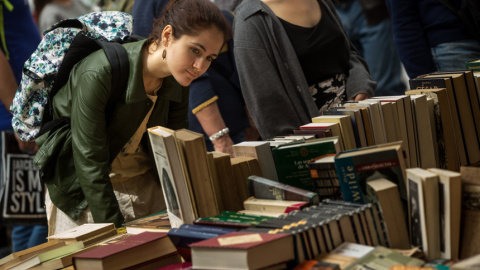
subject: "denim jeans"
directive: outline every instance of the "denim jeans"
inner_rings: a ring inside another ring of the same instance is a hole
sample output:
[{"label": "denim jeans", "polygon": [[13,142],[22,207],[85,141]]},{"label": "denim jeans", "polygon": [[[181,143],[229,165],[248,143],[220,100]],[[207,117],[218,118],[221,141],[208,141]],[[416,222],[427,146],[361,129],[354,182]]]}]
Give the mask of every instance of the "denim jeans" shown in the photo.
[{"label": "denim jeans", "polygon": [[[48,226],[44,225],[16,225],[15,222],[12,226],[11,238],[12,246],[12,252],[17,252],[46,242],[47,241],[46,237],[48,236]],[[0,166],[0,176],[3,184],[3,168],[4,167]],[[0,153],[2,153],[2,138],[0,135]],[[3,186],[0,190],[0,191],[4,193]]]},{"label": "denim jeans", "polygon": [[348,37],[358,51],[360,55],[364,58],[368,65],[372,79],[377,82],[377,88],[375,91],[375,96],[395,95],[403,95],[407,87],[403,78],[401,62],[394,42],[391,22],[389,18],[383,20],[376,25],[368,25],[361,6],[357,0],[350,0],[340,4],[336,4],[336,9],[339,14]]},{"label": "denim jeans", "polygon": [[473,40],[462,40],[460,41],[443,43],[431,48],[431,52],[436,66],[438,71],[446,71],[459,70],[466,69],[466,62],[474,60],[480,59],[480,42]]},{"label": "denim jeans", "polygon": [[15,252],[23,250],[43,243],[47,242],[48,230],[48,226],[44,225],[14,225],[12,229],[12,251]]}]

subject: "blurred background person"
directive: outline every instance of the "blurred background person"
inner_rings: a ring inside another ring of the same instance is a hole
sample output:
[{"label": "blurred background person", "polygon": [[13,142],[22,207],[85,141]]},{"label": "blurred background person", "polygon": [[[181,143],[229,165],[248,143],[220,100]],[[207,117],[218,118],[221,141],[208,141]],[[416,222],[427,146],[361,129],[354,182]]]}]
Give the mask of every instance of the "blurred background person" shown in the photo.
[{"label": "blurred background person", "polygon": [[347,35],[357,50],[367,63],[373,80],[377,82],[377,87],[375,91],[375,96],[399,95],[403,95],[407,87],[403,74],[402,66],[400,60],[393,38],[392,25],[385,2],[385,0],[333,0],[335,6],[339,14]]},{"label": "blurred background person", "polygon": [[235,56],[242,92],[249,111],[262,138],[266,139],[279,135],[288,135],[300,126],[311,122],[312,117],[318,116],[323,111],[347,100],[361,100],[373,95],[376,84],[370,77],[365,60],[360,56],[347,37],[333,3],[327,0],[244,0],[235,10],[236,15],[234,25]]},{"label": "blurred background person", "polygon": [[37,23],[41,33],[42,33],[54,24],[62,20],[70,18],[74,18],[88,13],[92,10],[87,6],[80,0],[34,0],[35,8],[36,13],[38,17],[38,21]]},{"label": "blurred background person", "polygon": [[[0,6],[2,7],[0,16],[2,17],[4,30],[1,32],[0,73],[0,130],[3,131],[13,132],[11,121],[12,116],[8,110],[12,102],[19,83],[21,79],[22,71],[25,62],[35,50],[41,39],[38,29],[34,22],[32,14],[27,1],[21,0],[8,0],[11,6],[6,4],[7,1],[1,1]],[[45,219],[40,219],[38,223],[46,225],[28,225],[22,224],[13,220],[13,224],[11,234],[12,252],[16,252],[46,242],[48,230]],[[38,149],[34,142],[24,143],[17,138],[20,150],[24,151],[33,152]],[[0,241],[0,245],[8,245],[8,242]],[[0,172],[3,170],[0,165]]]},{"label": "blurred background person", "polygon": [[[447,71],[465,69],[465,62],[473,60],[480,59],[480,44],[466,29],[458,15],[444,5],[438,0],[387,0],[386,3],[391,15],[393,26],[394,39],[402,62],[409,77],[414,78],[421,75],[437,71]],[[460,7],[462,0],[452,0],[451,2],[458,9]]]}]

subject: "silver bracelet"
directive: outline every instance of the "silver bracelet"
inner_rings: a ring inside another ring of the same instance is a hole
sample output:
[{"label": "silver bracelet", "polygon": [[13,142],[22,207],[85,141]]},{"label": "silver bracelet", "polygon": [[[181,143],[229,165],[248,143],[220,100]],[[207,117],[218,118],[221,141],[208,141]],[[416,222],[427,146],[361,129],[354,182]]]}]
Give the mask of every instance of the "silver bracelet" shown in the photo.
[{"label": "silver bracelet", "polygon": [[212,141],[221,137],[229,133],[229,128],[227,127],[217,132],[210,136],[209,137],[210,141]]}]

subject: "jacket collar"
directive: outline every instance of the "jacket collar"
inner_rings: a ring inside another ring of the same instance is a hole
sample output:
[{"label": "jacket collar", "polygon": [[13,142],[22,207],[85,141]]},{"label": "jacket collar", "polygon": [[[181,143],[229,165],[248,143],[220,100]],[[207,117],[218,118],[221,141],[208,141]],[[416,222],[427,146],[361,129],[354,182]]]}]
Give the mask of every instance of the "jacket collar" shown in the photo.
[{"label": "jacket collar", "polygon": [[[141,53],[146,40],[141,40],[141,41],[130,43],[124,45],[127,50],[130,63],[130,71],[127,90],[126,93],[126,104],[144,101],[147,97],[143,82],[143,75],[142,71],[143,69]],[[159,98],[176,102],[181,102],[182,98],[182,86],[175,80],[173,76],[169,76],[164,78],[162,86],[158,93],[158,98]]]},{"label": "jacket collar", "polygon": [[237,8],[237,10],[241,10],[242,14],[237,14],[236,18],[240,17],[244,20],[248,19],[251,16],[257,13],[258,12],[265,12],[269,13],[271,12],[269,8],[262,2],[258,0],[245,0],[239,5],[244,7],[240,8]]}]

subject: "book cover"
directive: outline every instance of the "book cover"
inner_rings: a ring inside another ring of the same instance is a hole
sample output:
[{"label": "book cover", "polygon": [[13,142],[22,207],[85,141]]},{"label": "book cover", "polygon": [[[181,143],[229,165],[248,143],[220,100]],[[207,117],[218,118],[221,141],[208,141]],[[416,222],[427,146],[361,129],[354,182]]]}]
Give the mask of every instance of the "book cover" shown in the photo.
[{"label": "book cover", "polygon": [[100,246],[95,249],[78,254],[73,257],[73,262],[76,269],[92,269],[92,267],[98,267],[98,269],[104,269],[125,268],[172,253],[176,252],[176,248],[168,237],[167,233],[159,232],[144,232],[139,234],[125,238],[110,244]]},{"label": "book cover", "polygon": [[[198,216],[197,206],[193,195],[193,191],[188,174],[184,157],[182,152],[176,139],[175,131],[163,127],[157,126],[148,129],[148,132],[160,180],[162,185],[162,189],[166,204],[170,223],[172,227],[177,227],[184,223],[191,223]],[[185,194],[180,197],[179,194]]]},{"label": "book cover", "polygon": [[440,222],[438,192],[438,176],[423,169],[419,168],[411,168],[407,170],[407,175],[409,190],[410,227],[411,237],[411,244],[414,246],[420,246],[424,252],[427,259],[430,260],[440,258]]},{"label": "book cover", "polygon": [[398,125],[399,131],[397,134],[397,138],[403,142],[403,148],[406,153],[406,162],[409,168],[411,166],[410,155],[410,151],[413,138],[414,131],[413,130],[413,123],[411,117],[411,103],[409,95],[400,95],[398,96],[376,96],[371,99],[378,99],[384,102],[391,102],[393,106],[395,116],[398,120]]},{"label": "book cover", "polygon": [[287,200],[292,201],[305,201],[311,204],[317,204],[320,202],[319,197],[317,193],[296,187],[285,184],[262,177],[253,175],[248,178],[247,183],[249,195],[259,199]]},{"label": "book cover", "polygon": [[241,204],[241,200],[239,199],[239,195],[234,188],[231,187],[235,185],[235,180],[233,171],[232,167],[230,154],[218,152],[212,152],[216,170],[219,178],[219,187],[220,191],[217,195],[219,196],[218,200],[222,201],[223,208],[218,209],[221,211],[237,209]]},{"label": "book cover", "polygon": [[480,198],[480,180],[478,176],[480,175],[480,168],[478,163],[476,166],[461,166],[460,170],[462,186],[462,199],[461,224],[460,259],[465,259],[480,253],[480,247],[478,244],[480,241],[480,230],[478,230],[478,224],[480,224],[480,205],[478,202],[478,198]]},{"label": "book cover", "polygon": [[313,159],[308,162],[307,165],[309,169],[311,178],[313,185],[314,191],[318,193],[321,199],[343,199],[337,174],[334,160],[335,156],[334,154],[327,154]]},{"label": "book cover", "polygon": [[182,129],[175,131],[175,134],[181,150],[184,154],[195,200],[199,216],[209,216],[217,214],[219,211],[217,200],[217,198],[210,173],[205,142],[203,135],[186,129]]},{"label": "book cover", "polygon": [[0,269],[5,269],[20,262],[21,261],[34,255],[66,245],[64,241],[55,240],[51,240],[47,242],[33,247],[12,253],[0,259]]},{"label": "book cover", "polygon": [[400,197],[397,185],[386,179],[381,178],[367,182],[367,194],[373,198],[372,200],[374,203],[378,203],[383,221],[385,224],[388,242],[387,246],[392,248],[403,249],[408,249],[410,246],[406,216],[404,210]]},{"label": "book cover", "polygon": [[461,191],[462,187],[461,182],[461,173],[435,168],[431,168],[427,170],[439,176],[439,203],[440,225],[440,251],[443,258],[455,260],[459,257],[460,224],[461,218]]},{"label": "book cover", "polygon": [[405,177],[405,160],[401,143],[402,142],[389,144],[379,145],[371,147],[361,148],[356,150],[341,152],[335,158],[335,163],[344,200],[352,202],[361,203],[371,202],[371,198],[366,196],[366,182],[380,178],[385,178],[395,183],[399,187],[400,196],[404,203],[406,210],[407,193]]},{"label": "book cover", "polygon": [[222,234],[210,232],[190,230],[187,229],[173,228],[167,234],[170,239],[177,250],[184,260],[190,263],[192,259],[191,256],[191,250],[189,247],[190,244],[215,237]]},{"label": "book cover", "polygon": [[418,167],[424,168],[437,167],[438,161],[438,155],[436,155],[435,147],[436,141],[433,136],[431,124],[430,112],[426,95],[410,95],[412,104],[412,108],[413,114],[415,118],[415,124],[417,148],[417,157]]},{"label": "book cover", "polygon": [[7,268],[10,270],[20,270],[27,269],[40,264],[47,261],[63,256],[76,251],[80,250],[84,248],[84,243],[81,241],[77,242],[71,243],[64,246],[58,247],[54,249],[43,252],[32,256],[11,267]]},{"label": "book cover", "polygon": [[252,269],[256,269],[294,260],[294,250],[293,239],[291,235],[286,234],[251,233],[245,232],[234,232],[191,244],[193,268],[210,269],[231,269],[235,268]]},{"label": "book cover", "polygon": [[321,139],[317,139],[304,142],[288,144],[289,145],[283,145],[273,148],[272,151],[280,184],[281,183],[311,191],[313,191],[313,185],[310,177],[310,173],[307,164],[309,160],[327,154],[333,154],[337,153],[334,143],[330,141],[316,141]]}]

